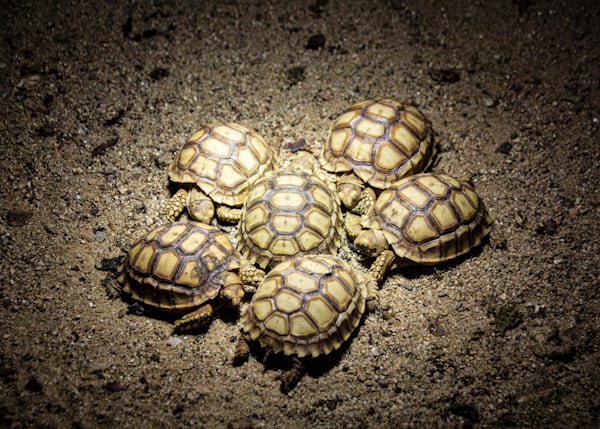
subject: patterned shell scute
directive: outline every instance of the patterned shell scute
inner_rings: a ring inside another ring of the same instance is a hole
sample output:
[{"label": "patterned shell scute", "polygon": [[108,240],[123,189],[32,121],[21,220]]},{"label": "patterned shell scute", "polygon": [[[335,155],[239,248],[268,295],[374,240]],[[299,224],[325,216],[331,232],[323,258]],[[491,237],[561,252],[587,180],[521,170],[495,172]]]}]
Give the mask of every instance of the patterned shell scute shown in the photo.
[{"label": "patterned shell scute", "polygon": [[338,117],[332,126],[321,153],[321,162],[325,170],[332,172],[345,172],[352,171],[366,183],[378,189],[384,189],[403,177],[424,171],[431,162],[435,151],[434,135],[429,119],[414,106],[387,98],[374,98],[353,105]]},{"label": "patterned shell scute", "polygon": [[436,264],[452,259],[465,253],[480,244],[481,240],[490,230],[491,220],[482,202],[471,185],[444,174],[423,173],[405,178],[381,193],[375,204],[374,214],[371,225],[382,229],[386,239],[397,255],[421,264]]},{"label": "patterned shell scute", "polygon": [[339,200],[336,194],[321,180],[314,175],[299,171],[297,172],[282,172],[270,174],[257,181],[250,192],[243,206],[238,236],[238,249],[242,255],[263,268],[270,264],[294,256],[306,254],[335,254],[340,245],[343,226]]},{"label": "patterned shell scute", "polygon": [[199,306],[218,295],[221,284],[220,278],[223,273],[240,267],[239,255],[232,246],[227,236],[214,227],[194,222],[177,222],[156,228],[134,243],[120,266],[117,280],[125,294],[130,294],[133,299],[167,312],[184,313]]},{"label": "patterned shell scute", "polygon": [[264,347],[271,347],[274,352],[282,352],[286,355],[308,356],[317,357],[338,349],[358,325],[365,310],[367,291],[364,282],[360,282],[348,264],[338,257],[323,255],[308,255],[279,263],[269,272],[257,290],[241,319],[242,327],[249,335],[251,339],[256,340]]},{"label": "patterned shell scute", "polygon": [[266,172],[273,169],[275,157],[271,148],[259,134],[252,130],[234,123],[215,123],[199,130],[190,137],[168,169],[168,173],[172,181],[182,183],[195,183],[215,202],[237,207],[242,204],[252,183]]}]

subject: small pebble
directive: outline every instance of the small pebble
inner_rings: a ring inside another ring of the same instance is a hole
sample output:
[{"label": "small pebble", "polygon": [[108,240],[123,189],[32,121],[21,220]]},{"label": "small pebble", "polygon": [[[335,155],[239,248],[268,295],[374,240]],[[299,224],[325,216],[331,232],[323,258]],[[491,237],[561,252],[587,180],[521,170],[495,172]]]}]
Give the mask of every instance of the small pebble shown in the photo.
[{"label": "small pebble", "polygon": [[413,291],[414,290],[414,286],[410,284],[402,284],[402,286],[405,290],[409,291]]},{"label": "small pebble", "polygon": [[167,341],[167,345],[174,347],[175,347],[181,343],[182,341],[179,337],[171,336]]},{"label": "small pebble", "polygon": [[494,98],[490,97],[485,97],[483,100],[483,102],[484,106],[489,108],[494,107],[497,103],[497,102]]},{"label": "small pebble", "polygon": [[379,351],[378,347],[374,346],[370,348],[369,355],[373,357],[377,357],[381,355],[380,351]]},{"label": "small pebble", "polygon": [[100,230],[95,232],[95,239],[97,242],[101,242],[105,241],[106,237],[106,235],[104,231],[100,231]]}]

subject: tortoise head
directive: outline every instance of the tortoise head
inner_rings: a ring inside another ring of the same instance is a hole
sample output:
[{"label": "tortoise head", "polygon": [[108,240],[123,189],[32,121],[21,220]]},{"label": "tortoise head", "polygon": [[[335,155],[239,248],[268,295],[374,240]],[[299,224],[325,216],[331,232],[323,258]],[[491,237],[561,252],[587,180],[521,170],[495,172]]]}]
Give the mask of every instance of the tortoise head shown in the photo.
[{"label": "tortoise head", "polygon": [[363,182],[354,174],[345,174],[338,179],[337,190],[340,200],[345,207],[351,210],[355,208],[360,201],[362,192],[364,188]]},{"label": "tortoise head", "polygon": [[378,229],[366,229],[359,234],[354,241],[354,244],[358,250],[358,251],[367,256],[376,256],[385,250],[390,248],[382,230]]}]

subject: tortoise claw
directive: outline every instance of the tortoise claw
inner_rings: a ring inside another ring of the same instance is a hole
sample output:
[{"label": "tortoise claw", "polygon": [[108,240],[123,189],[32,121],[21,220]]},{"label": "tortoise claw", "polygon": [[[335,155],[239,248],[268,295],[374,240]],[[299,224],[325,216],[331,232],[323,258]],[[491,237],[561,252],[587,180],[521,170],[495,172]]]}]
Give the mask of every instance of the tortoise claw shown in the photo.
[{"label": "tortoise claw", "polygon": [[211,319],[213,311],[213,307],[209,304],[205,304],[205,305],[190,313],[186,314],[179,319],[174,322],[174,332],[179,333],[185,332],[189,332],[197,329],[205,325]]},{"label": "tortoise claw", "polygon": [[308,361],[295,357],[293,359],[293,367],[281,374],[281,381],[280,388],[281,392],[286,393],[290,391],[295,387],[306,372],[308,367],[307,362]]}]

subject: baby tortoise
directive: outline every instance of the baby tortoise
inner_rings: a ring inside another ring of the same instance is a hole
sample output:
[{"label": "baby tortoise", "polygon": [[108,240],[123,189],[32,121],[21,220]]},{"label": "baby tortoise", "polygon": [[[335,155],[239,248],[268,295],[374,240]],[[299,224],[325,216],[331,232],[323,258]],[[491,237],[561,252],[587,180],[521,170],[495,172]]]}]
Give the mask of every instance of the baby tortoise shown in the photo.
[{"label": "baby tortoise", "polygon": [[483,203],[471,185],[445,174],[429,173],[422,173],[402,179],[379,195],[371,212],[364,216],[362,224],[365,229],[355,238],[354,243],[360,252],[367,256],[378,256],[371,268],[372,275],[379,280],[396,257],[424,265],[432,265],[445,262],[464,254],[480,244],[482,239],[489,233],[492,221],[485,208]]},{"label": "baby tortoise", "polygon": [[336,254],[340,246],[343,232],[343,221],[339,199],[332,189],[333,185],[327,182],[326,178],[321,179],[311,164],[312,155],[299,154],[293,161],[291,166],[285,170],[269,173],[254,184],[243,206],[239,227],[237,248],[245,258],[263,268],[288,258],[306,254]]},{"label": "baby tortoise", "polygon": [[[323,168],[328,171],[341,174],[338,179],[338,192],[345,207],[361,215],[368,210],[376,197],[372,188],[384,190],[403,177],[422,172],[431,164],[436,150],[434,135],[430,121],[421,111],[412,105],[389,98],[379,97],[356,103],[351,106],[336,119],[323,146],[320,158]],[[372,187],[365,189],[365,183]]]},{"label": "baby tortoise", "polygon": [[109,292],[115,297],[122,293],[129,296],[137,302],[165,312],[181,316],[174,323],[176,332],[195,330],[205,324],[211,319],[214,309],[223,304],[229,307],[238,307],[244,295],[245,281],[250,289],[262,280],[264,273],[243,260],[233,247],[226,235],[214,227],[194,222],[177,222],[157,227],[134,243],[118,269],[118,277],[111,283]]},{"label": "baby tortoise", "polygon": [[358,272],[352,269],[348,263],[336,256],[324,255],[308,255],[284,261],[278,264],[265,276],[241,318],[242,336],[235,353],[234,364],[239,365],[246,361],[250,355],[249,342],[256,341],[270,353],[280,353],[292,360],[293,367],[281,376],[281,391],[287,392],[294,388],[305,372],[312,359],[326,355],[340,348],[358,326],[364,313],[370,288],[375,281],[369,282]]},{"label": "baby tortoise", "polygon": [[242,205],[252,184],[267,171],[274,168],[276,157],[272,149],[258,133],[238,124],[228,122],[209,125],[194,133],[183,146],[175,159],[168,168],[168,174],[172,182],[182,184],[168,204],[163,207],[161,215],[170,221],[174,221],[186,207],[191,218],[204,223],[209,223],[215,215],[214,203],[218,204],[216,214],[220,221],[233,222],[240,216],[235,209]]}]

